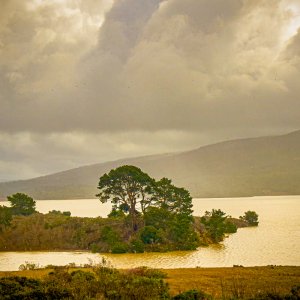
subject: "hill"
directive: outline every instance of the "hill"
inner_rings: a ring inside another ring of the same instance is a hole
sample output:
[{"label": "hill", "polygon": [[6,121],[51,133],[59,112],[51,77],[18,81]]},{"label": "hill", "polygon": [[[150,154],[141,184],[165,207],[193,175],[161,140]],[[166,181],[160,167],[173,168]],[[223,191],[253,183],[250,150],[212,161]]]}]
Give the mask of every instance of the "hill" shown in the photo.
[{"label": "hill", "polygon": [[100,176],[111,169],[125,164],[136,165],[153,177],[157,178],[166,177],[171,178],[177,186],[182,186],[188,189],[194,197],[233,197],[267,195],[287,195],[300,194],[300,130],[285,135],[233,140],[202,147],[191,151],[169,154],[149,156],[120,160],[76,168],[62,172],[32,179],[5,183],[0,183],[0,198],[4,198],[8,195],[17,192],[27,193],[37,199],[60,199],[93,198],[97,191],[96,187]]}]

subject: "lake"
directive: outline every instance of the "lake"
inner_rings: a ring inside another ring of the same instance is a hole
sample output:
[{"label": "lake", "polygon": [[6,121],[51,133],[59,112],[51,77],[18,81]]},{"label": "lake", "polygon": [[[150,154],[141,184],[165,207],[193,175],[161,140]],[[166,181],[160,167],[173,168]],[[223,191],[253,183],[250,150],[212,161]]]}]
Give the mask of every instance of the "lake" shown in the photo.
[{"label": "lake", "polygon": [[[90,261],[97,263],[104,257],[116,268],[130,268],[140,266],[146,266],[156,268],[228,267],[235,265],[251,266],[274,265],[300,265],[300,196],[269,196],[271,197],[193,199],[194,209],[194,215],[203,215],[205,211],[218,207],[233,217],[238,217],[248,210],[255,210],[259,215],[259,227],[243,228],[228,237],[219,245],[213,245],[205,248],[201,247],[196,251],[186,251],[163,253],[123,254],[94,254],[86,252],[0,252],[0,270],[15,270],[26,261],[33,262],[42,266],[50,264],[63,265],[74,262],[78,264],[84,264]],[[71,211],[73,216],[85,216],[92,217],[101,216],[105,217],[110,210],[110,204],[103,205],[98,199],[85,199],[81,200],[37,200],[37,210],[44,213],[52,210]],[[4,201],[0,204],[8,205]]]}]

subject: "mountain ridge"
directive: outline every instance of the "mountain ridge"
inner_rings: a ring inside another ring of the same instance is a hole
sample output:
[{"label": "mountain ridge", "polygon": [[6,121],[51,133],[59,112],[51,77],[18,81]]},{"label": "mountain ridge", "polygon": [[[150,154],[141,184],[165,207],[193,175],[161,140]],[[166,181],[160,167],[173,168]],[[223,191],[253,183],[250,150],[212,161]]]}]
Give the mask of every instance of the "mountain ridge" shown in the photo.
[{"label": "mountain ridge", "polygon": [[300,194],[300,143],[300,129],[283,135],[239,139],[215,143],[187,151],[126,158],[107,162],[93,164],[38,177],[31,179],[0,183],[0,198],[4,198],[8,195],[17,192],[27,193],[38,199],[60,199],[93,198],[97,191],[96,187],[100,176],[111,169],[126,164],[136,165],[155,178],[167,177],[172,179],[176,185],[186,187],[194,197],[230,197],[276,195],[291,195]]}]

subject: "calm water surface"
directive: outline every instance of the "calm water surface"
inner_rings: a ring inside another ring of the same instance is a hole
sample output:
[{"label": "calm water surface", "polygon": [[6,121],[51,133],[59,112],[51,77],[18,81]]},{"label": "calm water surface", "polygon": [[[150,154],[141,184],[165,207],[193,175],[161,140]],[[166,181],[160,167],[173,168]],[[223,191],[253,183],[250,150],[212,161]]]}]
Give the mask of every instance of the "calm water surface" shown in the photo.
[{"label": "calm water surface", "polygon": [[[102,255],[85,252],[0,252],[0,270],[17,270],[19,265],[27,261],[36,263],[42,266],[50,264],[63,265],[73,262],[77,264],[84,264],[90,261],[99,262],[103,256],[115,267],[122,268],[128,268],[140,266],[146,266],[158,268],[209,267],[226,267],[235,264],[247,266],[273,265],[300,265],[300,196],[282,196],[276,197],[229,198],[217,199],[193,199],[194,215],[203,215],[205,211],[214,208],[219,208],[234,217],[238,217],[248,210],[255,210],[259,215],[259,226],[255,228],[244,228],[226,238],[222,244],[187,252],[128,254],[121,254],[117,255],[109,254]],[[73,216],[87,216],[91,217],[100,216],[105,217],[110,210],[110,206],[101,204],[97,199],[85,199],[83,200],[43,200],[37,201],[37,210],[44,213],[53,209],[65,211],[71,211]]]}]

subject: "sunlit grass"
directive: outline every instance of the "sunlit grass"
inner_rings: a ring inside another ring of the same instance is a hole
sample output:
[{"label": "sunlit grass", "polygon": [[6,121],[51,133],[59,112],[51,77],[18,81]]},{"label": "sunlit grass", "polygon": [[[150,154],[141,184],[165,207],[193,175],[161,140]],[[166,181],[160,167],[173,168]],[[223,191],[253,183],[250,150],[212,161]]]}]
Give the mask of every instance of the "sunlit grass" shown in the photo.
[{"label": "sunlit grass", "polygon": [[[233,296],[241,299],[245,297],[250,297],[262,293],[288,294],[292,286],[300,284],[300,267],[280,266],[267,266],[265,267],[244,267],[222,268],[201,268],[179,269],[163,269],[162,271],[168,275],[165,280],[169,285],[171,295],[175,295],[188,290],[195,289],[203,291],[218,299],[227,299]],[[0,277],[15,276],[23,276],[38,279],[40,279],[53,270],[51,269],[39,269],[37,270],[14,271],[8,272],[0,272]],[[92,271],[91,267],[80,270]],[[70,273],[78,268],[69,268]]]},{"label": "sunlit grass", "polygon": [[246,296],[252,296],[258,293],[275,292],[280,294],[284,294],[288,293],[293,285],[300,285],[300,267],[293,267],[270,266],[266,267],[255,267],[211,268],[179,269],[167,269],[163,271],[168,275],[166,280],[169,284],[172,294],[177,294],[184,291],[192,289],[201,290],[218,298],[226,298],[230,295],[233,295],[239,298]]}]

